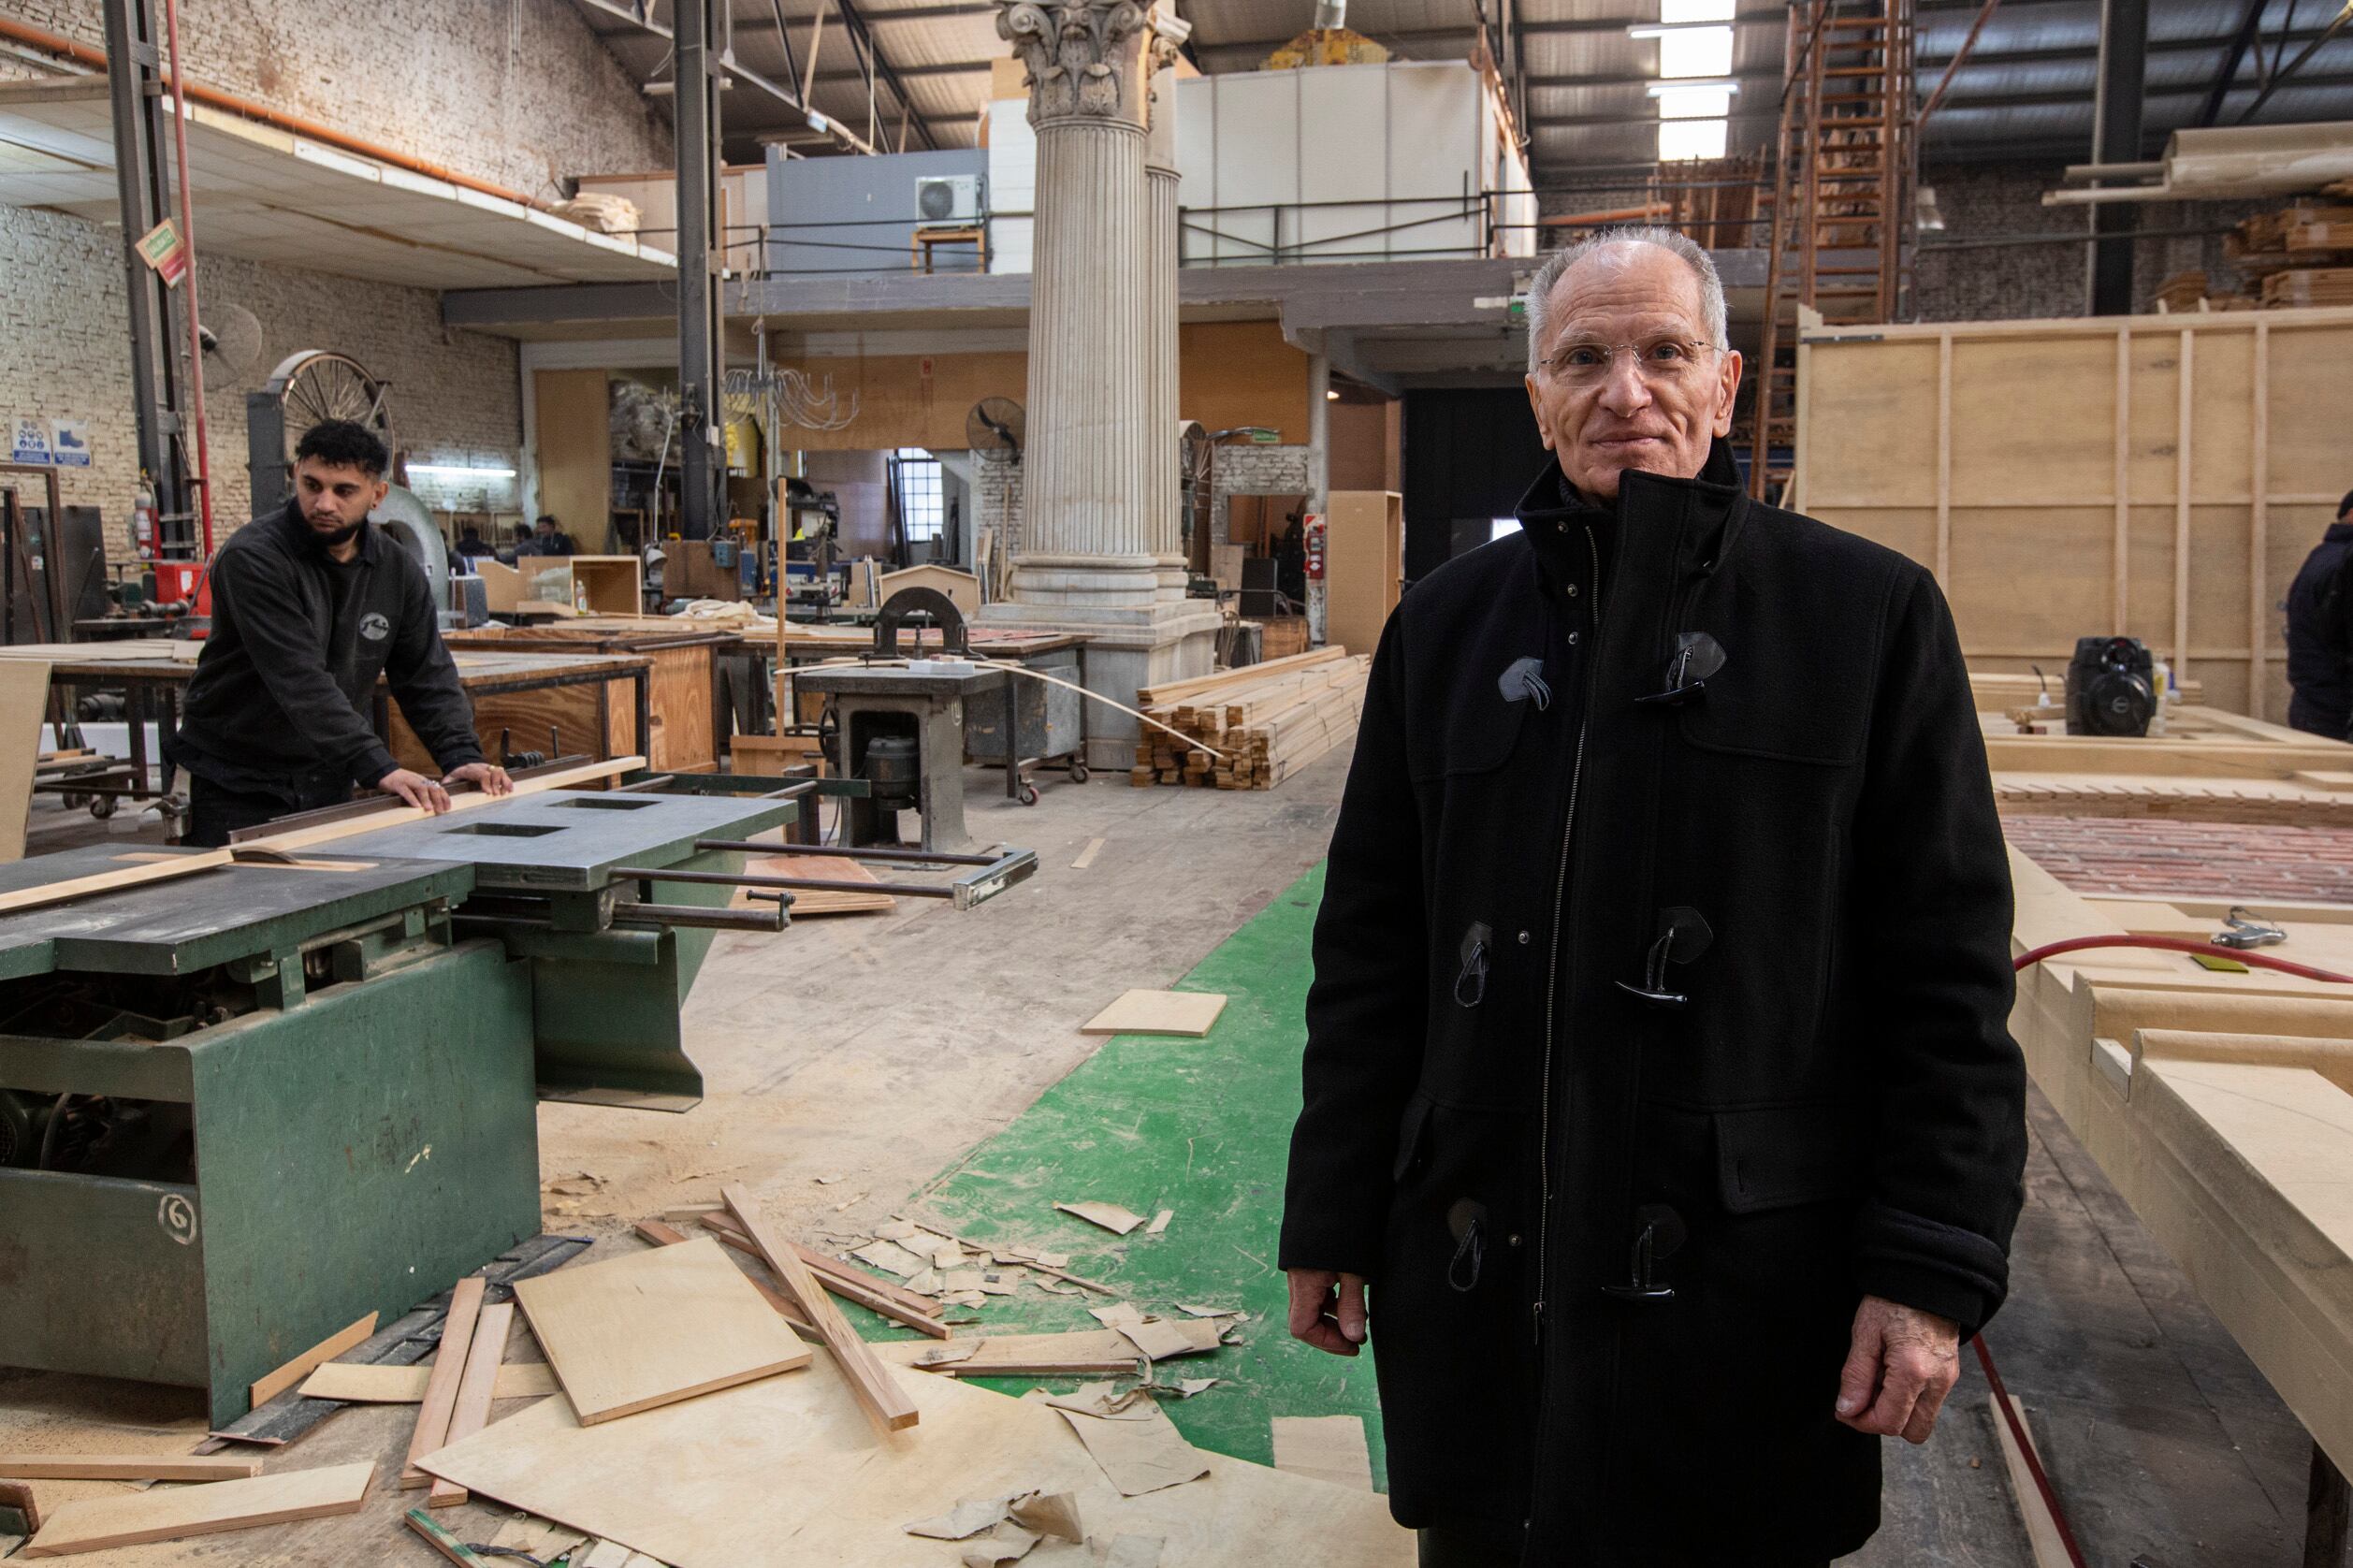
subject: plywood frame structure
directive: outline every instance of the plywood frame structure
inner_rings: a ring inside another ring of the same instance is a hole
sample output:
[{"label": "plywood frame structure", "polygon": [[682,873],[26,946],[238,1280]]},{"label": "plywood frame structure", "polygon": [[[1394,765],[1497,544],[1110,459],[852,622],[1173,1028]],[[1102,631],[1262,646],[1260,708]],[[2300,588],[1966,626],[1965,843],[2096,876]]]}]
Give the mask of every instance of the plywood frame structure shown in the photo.
[{"label": "plywood frame structure", "polygon": [[2140,637],[2171,661],[2176,675],[2203,680],[2210,704],[2260,718],[2285,711],[2279,610],[2287,587],[2345,494],[2345,454],[2353,444],[2353,401],[2344,397],[2343,367],[2353,360],[2353,308],[1833,328],[1809,316],[1800,335],[1794,506],[1897,549],[1930,567],[1949,596],[1973,669],[2021,673],[2037,662],[2056,680],[2078,636],[2119,632]]}]

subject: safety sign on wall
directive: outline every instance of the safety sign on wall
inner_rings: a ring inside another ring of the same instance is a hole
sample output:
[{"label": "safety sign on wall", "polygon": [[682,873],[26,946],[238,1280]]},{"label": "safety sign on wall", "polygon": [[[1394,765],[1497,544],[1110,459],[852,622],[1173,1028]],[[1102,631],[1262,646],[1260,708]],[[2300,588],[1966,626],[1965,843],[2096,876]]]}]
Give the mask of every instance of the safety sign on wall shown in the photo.
[{"label": "safety sign on wall", "polygon": [[50,464],[53,461],[49,422],[39,419],[21,417],[14,421],[11,460],[21,464]]}]

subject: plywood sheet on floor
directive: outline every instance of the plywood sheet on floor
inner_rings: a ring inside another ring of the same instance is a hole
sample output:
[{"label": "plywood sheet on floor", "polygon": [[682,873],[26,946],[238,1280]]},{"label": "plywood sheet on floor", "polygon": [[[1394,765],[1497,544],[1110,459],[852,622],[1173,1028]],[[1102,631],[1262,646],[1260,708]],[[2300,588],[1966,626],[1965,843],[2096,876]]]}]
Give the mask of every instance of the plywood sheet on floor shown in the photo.
[{"label": "plywood sheet on floor", "polygon": [[1071,1490],[1091,1535],[1150,1534],[1168,1539],[1167,1562],[1191,1568],[1255,1568],[1274,1561],[1347,1562],[1353,1568],[1403,1568],[1414,1561],[1413,1536],[1390,1521],[1384,1501],[1231,1459],[1213,1459],[1209,1478],[1131,1499],[1121,1498],[1056,1411],[921,1372],[894,1372],[922,1410],[921,1426],[884,1437],[868,1421],[828,1357],[806,1370],[599,1426],[581,1427],[563,1398],[553,1399],[431,1458],[428,1467],[478,1493],[628,1545],[675,1568],[788,1568],[817,1561],[846,1568],[894,1568],[909,1560],[905,1524],[947,1513],[965,1498]]},{"label": "plywood sheet on floor", "polygon": [[1196,1038],[1206,1035],[1225,1008],[1227,998],[1221,994],[1141,990],[1128,991],[1082,1026],[1082,1033],[1092,1035],[1166,1035]]}]

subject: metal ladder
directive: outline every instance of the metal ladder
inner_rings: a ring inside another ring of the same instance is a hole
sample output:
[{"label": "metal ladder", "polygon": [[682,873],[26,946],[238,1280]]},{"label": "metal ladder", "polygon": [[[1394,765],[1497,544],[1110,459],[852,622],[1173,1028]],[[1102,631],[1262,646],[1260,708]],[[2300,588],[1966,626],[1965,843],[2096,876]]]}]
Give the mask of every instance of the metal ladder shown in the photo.
[{"label": "metal ladder", "polygon": [[1772,164],[1773,192],[1763,339],[1755,374],[1750,486],[1751,495],[1765,499],[1786,480],[1795,430],[1797,308],[1811,308],[1830,326],[1884,322],[1895,316],[1909,260],[1915,106],[1911,0],[1792,0],[1781,108]]}]

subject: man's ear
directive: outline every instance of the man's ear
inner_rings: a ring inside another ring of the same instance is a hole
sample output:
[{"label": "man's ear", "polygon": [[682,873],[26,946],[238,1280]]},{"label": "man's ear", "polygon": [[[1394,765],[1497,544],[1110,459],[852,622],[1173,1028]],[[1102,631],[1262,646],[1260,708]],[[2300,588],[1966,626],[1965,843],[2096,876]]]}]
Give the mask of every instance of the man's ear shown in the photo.
[{"label": "man's ear", "polygon": [[1713,433],[1720,438],[1728,435],[1732,423],[1736,395],[1744,369],[1744,358],[1736,350],[1726,350],[1721,355],[1720,381],[1721,392],[1720,404],[1713,422]]},{"label": "man's ear", "polygon": [[1542,444],[1547,451],[1554,450],[1553,436],[1546,421],[1541,398],[1538,391],[1536,381],[1533,375],[1524,375],[1523,381],[1539,432]]},{"label": "man's ear", "polygon": [[387,480],[380,477],[374,484],[372,496],[369,510],[372,512],[381,506],[388,494],[389,485]]}]

